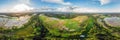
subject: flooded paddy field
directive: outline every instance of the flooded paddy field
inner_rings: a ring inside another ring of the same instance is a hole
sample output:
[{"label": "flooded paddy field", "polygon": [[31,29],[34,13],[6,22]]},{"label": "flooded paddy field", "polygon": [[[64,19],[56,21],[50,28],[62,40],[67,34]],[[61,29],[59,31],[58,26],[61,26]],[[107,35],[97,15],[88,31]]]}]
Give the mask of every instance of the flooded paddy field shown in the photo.
[{"label": "flooded paddy field", "polygon": [[11,13],[4,14],[6,13],[0,14],[0,39],[3,40],[9,40],[7,39],[14,40],[28,40],[32,39],[30,40],[49,39],[73,39],[90,40],[119,40],[120,38],[120,14],[118,13],[72,13],[56,12],[34,12],[36,13],[32,13],[18,14],[19,13],[15,14],[9,14]]}]

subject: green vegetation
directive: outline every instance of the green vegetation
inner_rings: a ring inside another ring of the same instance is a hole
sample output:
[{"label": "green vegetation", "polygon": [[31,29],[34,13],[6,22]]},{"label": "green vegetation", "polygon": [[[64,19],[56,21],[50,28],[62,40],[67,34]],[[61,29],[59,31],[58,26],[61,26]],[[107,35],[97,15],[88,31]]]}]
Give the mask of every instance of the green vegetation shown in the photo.
[{"label": "green vegetation", "polygon": [[[111,35],[113,39],[120,39],[120,29],[119,31],[120,27],[119,26],[115,27],[110,25],[105,22],[104,18],[102,19],[97,18],[100,20],[101,20],[103,21],[98,21],[98,24],[101,25],[102,29],[108,30],[106,32],[109,32],[107,33],[106,34],[110,33],[108,34]],[[116,23],[114,22],[115,20],[115,19],[111,22]],[[108,17],[109,17],[109,16],[108,15]],[[118,21],[117,20],[117,22],[118,22]],[[113,25],[114,25],[114,24],[113,23]]]},{"label": "green vegetation", "polygon": [[70,19],[60,19],[54,18],[53,20],[53,17],[48,17],[44,15],[40,15],[39,18],[40,16],[40,20],[42,20],[43,24],[45,27],[46,28],[47,28],[50,33],[54,36],[68,37],[72,36],[77,35],[83,34],[89,31],[93,26],[93,18],[91,17],[92,18],[88,18],[88,16],[80,16]]},{"label": "green vegetation", "polygon": [[120,38],[120,27],[114,27],[110,26],[105,23],[104,18],[109,17],[111,17],[107,15],[97,14],[93,15],[95,14],[89,14],[85,15],[87,14],[82,15],[84,14],[77,15],[79,14],[74,14],[74,13],[72,14],[40,14],[30,15],[32,16],[28,23],[24,24],[23,25],[21,28],[17,28],[17,26],[15,26],[11,29],[6,29],[3,27],[0,28],[0,40],[34,40],[32,39],[37,40],[51,39],[55,40],[59,39],[63,40],[67,39],[86,40],[119,40]]},{"label": "green vegetation", "polygon": [[[33,36],[39,35],[38,32],[39,34],[38,30],[41,30],[37,27],[35,27],[35,26],[37,22],[37,16],[33,15],[35,16],[32,16],[28,23],[24,24],[23,27],[19,28],[15,28],[4,30],[2,27],[0,31],[2,31],[1,35],[0,36],[2,35],[6,37],[11,40],[25,39],[33,39],[35,37]],[[0,37],[0,39],[5,40],[4,37]],[[36,19],[36,20],[35,21],[35,19]]]},{"label": "green vegetation", "polygon": [[[87,39],[96,40],[119,40],[120,37],[113,36],[116,34],[111,34],[115,32],[112,32],[111,28],[107,28],[110,26],[107,26],[103,20],[106,16],[107,18],[107,16],[102,15],[100,16],[94,17],[95,21],[93,25],[96,25],[91,29],[93,30],[90,30],[89,34],[88,34],[90,38]],[[117,27],[116,30],[119,30]],[[102,16],[102,17],[101,18],[101,16]],[[103,18],[103,16],[104,16],[104,17]]]}]

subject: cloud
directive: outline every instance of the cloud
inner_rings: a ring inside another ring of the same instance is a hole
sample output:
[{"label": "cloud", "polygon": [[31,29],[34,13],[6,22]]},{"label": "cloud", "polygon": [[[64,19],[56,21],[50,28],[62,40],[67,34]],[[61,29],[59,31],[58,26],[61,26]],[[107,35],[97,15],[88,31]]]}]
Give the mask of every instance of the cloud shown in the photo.
[{"label": "cloud", "polygon": [[72,11],[71,7],[59,7],[61,8],[57,8],[56,11],[65,12],[71,12]]},{"label": "cloud", "polygon": [[65,5],[71,5],[71,3],[69,2],[64,2],[64,0],[40,0],[44,2],[55,3]]},{"label": "cloud", "polygon": [[73,9],[73,12],[77,12],[84,13],[119,13],[120,12],[120,8],[116,8],[112,9],[113,8],[109,9],[104,9],[92,8],[87,8],[83,7],[80,7]]},{"label": "cloud", "polygon": [[33,9],[33,8],[25,4],[19,4],[15,6],[10,10],[17,12],[26,11],[28,11]]},{"label": "cloud", "polygon": [[35,9],[25,4],[18,4],[10,8],[2,9],[1,8],[0,12],[28,12],[33,9]]},{"label": "cloud", "polygon": [[83,13],[87,12],[85,13],[92,12],[98,12],[100,10],[89,8],[77,8],[72,11],[74,12],[83,12],[81,13],[85,12]]},{"label": "cloud", "polygon": [[82,12],[80,13],[85,12],[99,12],[99,9],[92,8],[88,8],[76,6],[63,6],[65,7],[60,7],[55,9],[55,11],[62,12]]},{"label": "cloud", "polygon": [[4,5],[1,7],[0,8],[0,12],[10,12],[19,11],[32,9],[33,8],[28,5],[31,5],[30,0],[15,0],[15,2],[10,3],[6,5]]},{"label": "cloud", "polygon": [[112,1],[110,0],[99,0],[101,4],[101,5],[105,5],[110,3]]},{"label": "cloud", "polygon": [[[115,8],[111,9],[113,8],[109,9],[103,9],[93,8],[81,7],[69,6],[66,6],[62,7],[56,8],[53,10],[49,10],[53,8],[50,8],[46,10],[43,11],[46,12],[50,11],[49,12],[51,11],[54,12],[71,12],[84,13],[119,13],[120,12],[120,8]],[[41,9],[41,11],[42,11],[42,10]]]},{"label": "cloud", "polygon": [[30,1],[32,0],[17,0],[21,3],[28,4],[30,5],[31,4]]}]

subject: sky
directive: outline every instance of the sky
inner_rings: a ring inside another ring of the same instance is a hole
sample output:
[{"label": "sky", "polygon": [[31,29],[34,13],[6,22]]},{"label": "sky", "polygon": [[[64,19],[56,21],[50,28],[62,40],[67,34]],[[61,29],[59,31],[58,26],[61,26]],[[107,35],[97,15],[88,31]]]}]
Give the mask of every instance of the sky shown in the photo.
[{"label": "sky", "polygon": [[37,9],[37,11],[53,11],[68,12],[110,12],[108,13],[115,12],[120,12],[120,0],[0,0],[0,12],[18,12],[32,10]]}]

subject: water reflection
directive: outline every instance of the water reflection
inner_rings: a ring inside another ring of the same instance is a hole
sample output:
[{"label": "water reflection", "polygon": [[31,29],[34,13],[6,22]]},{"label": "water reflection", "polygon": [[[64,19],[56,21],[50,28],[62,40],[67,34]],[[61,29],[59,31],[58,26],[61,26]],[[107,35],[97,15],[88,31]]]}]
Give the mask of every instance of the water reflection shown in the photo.
[{"label": "water reflection", "polygon": [[17,26],[17,28],[20,28],[23,24],[27,23],[30,18],[30,16],[26,15],[26,16],[14,17],[0,17],[0,25],[1,27],[12,28],[13,26]]}]

